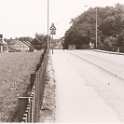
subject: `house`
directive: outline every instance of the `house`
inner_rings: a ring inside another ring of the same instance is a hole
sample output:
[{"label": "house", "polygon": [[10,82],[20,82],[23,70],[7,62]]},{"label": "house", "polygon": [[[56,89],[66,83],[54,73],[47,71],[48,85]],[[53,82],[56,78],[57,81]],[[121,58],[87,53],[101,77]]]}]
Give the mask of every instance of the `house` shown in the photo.
[{"label": "house", "polygon": [[21,51],[26,52],[33,51],[34,48],[33,47],[30,42],[26,41],[15,40],[11,40],[13,41],[9,42],[8,46],[9,52],[23,52]]},{"label": "house", "polygon": [[20,41],[22,42],[29,47],[29,51],[31,52],[34,51],[34,48],[32,44],[28,41]]}]

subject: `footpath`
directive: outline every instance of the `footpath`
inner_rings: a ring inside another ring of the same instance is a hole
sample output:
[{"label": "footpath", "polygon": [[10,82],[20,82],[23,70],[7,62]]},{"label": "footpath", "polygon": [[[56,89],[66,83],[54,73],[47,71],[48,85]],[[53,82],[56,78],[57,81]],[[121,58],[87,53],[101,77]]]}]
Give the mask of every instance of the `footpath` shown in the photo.
[{"label": "footpath", "polygon": [[40,122],[47,122],[47,123],[51,122],[55,122],[55,117],[56,103],[55,98],[56,94],[55,93],[55,89],[56,89],[54,72],[52,64],[51,56],[49,53],[48,58],[49,58],[48,62],[48,65],[46,70],[45,79],[45,88],[44,92],[43,99],[42,107],[40,113]]}]

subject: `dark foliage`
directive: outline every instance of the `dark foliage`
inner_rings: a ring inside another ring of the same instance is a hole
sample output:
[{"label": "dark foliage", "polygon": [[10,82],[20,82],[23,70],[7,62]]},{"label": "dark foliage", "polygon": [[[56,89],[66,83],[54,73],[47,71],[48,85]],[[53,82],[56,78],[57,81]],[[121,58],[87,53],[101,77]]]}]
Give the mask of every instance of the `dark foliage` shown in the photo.
[{"label": "dark foliage", "polygon": [[35,37],[31,42],[31,43],[34,47],[35,49],[39,50],[46,47],[47,45],[47,40],[48,36],[46,35],[40,34],[36,34]]},{"label": "dark foliage", "polygon": [[[115,7],[111,7],[97,8],[98,12],[98,48],[103,49],[116,51],[118,48],[122,48],[123,45],[124,47],[124,5],[117,4]],[[68,45],[70,44],[74,44],[77,46],[75,47],[88,44],[91,42],[95,44],[95,36],[96,28],[95,30],[96,22],[96,8],[90,8],[90,9],[86,11],[76,18],[72,20],[72,25],[68,31],[66,31],[65,35],[64,48],[68,48]]]}]

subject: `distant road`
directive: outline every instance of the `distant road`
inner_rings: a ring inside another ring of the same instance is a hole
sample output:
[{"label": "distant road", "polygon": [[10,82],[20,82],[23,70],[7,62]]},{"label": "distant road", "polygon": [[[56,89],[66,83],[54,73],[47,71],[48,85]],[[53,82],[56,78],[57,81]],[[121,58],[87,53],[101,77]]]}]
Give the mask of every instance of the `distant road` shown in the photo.
[{"label": "distant road", "polygon": [[54,50],[54,54],[52,56],[53,66],[55,71],[56,87],[56,103],[57,107],[56,112],[56,121],[59,122],[82,122],[89,123],[87,122],[94,123],[119,123],[120,121],[124,121],[124,56],[112,54],[102,53],[89,50],[64,50],[66,51],[60,50]]}]

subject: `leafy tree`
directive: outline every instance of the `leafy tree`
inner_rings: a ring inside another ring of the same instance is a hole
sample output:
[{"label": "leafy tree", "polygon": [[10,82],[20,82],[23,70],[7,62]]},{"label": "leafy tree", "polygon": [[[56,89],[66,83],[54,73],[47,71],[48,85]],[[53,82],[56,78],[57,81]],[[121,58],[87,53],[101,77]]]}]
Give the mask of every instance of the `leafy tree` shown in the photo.
[{"label": "leafy tree", "polygon": [[22,37],[16,38],[16,40],[25,41],[31,42],[33,39],[34,38],[30,37],[26,36],[28,37]]},{"label": "leafy tree", "polygon": [[[121,45],[124,45],[124,5],[117,4],[115,7],[101,7],[97,8],[98,12],[98,48],[103,49],[112,50],[110,49],[121,47]],[[81,45],[84,45],[89,43],[90,42],[94,42],[95,44],[96,34],[96,26],[96,8],[90,8],[79,16],[74,19],[71,20],[72,25],[69,30],[65,33],[65,41],[64,43],[66,47],[66,49],[69,44]]]},{"label": "leafy tree", "polygon": [[39,50],[47,46],[47,40],[48,36],[47,35],[39,34],[35,34],[35,37],[31,42],[35,49]]}]

